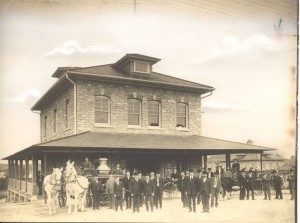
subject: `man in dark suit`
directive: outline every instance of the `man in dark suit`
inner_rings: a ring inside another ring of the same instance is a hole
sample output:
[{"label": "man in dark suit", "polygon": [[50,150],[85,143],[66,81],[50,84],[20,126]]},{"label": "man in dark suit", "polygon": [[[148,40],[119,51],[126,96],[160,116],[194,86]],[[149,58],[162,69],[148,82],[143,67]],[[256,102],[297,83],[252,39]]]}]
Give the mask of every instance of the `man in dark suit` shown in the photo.
[{"label": "man in dark suit", "polygon": [[160,173],[158,172],[157,171],[156,177],[153,182],[154,182],[154,201],[156,208],[157,210],[159,205],[160,210],[162,207],[162,199],[164,186],[164,182],[163,178],[160,177]]},{"label": "man in dark suit", "polygon": [[254,192],[256,180],[256,177],[252,170],[249,170],[248,174],[246,176],[246,184],[247,196],[247,200],[249,200],[249,195],[251,191],[251,196],[253,201],[254,199]]},{"label": "man in dark suit", "polygon": [[296,180],[296,175],[294,169],[290,169],[290,172],[288,177],[287,180],[289,182],[288,185],[289,183],[289,188],[291,196],[291,200],[295,200],[295,196]]},{"label": "man in dark suit", "polygon": [[122,212],[123,210],[123,204],[122,206],[123,200],[125,193],[123,185],[123,183],[119,181],[119,177],[116,177],[115,179],[114,186],[114,190],[115,206],[115,211],[119,211],[118,210],[119,205]]},{"label": "man in dark suit", "polygon": [[[202,178],[202,172],[203,170],[201,166],[201,170],[200,168],[197,172],[198,174],[197,178],[198,176],[198,182],[200,182]],[[200,204],[201,200],[201,195],[199,192],[197,195],[197,204]]]},{"label": "man in dark suit", "polygon": [[93,200],[93,210],[98,209],[99,209],[99,206],[102,194],[102,187],[101,180],[96,177],[93,179],[92,180],[89,185],[89,192],[93,193],[92,194]]},{"label": "man in dark suit", "polygon": [[246,176],[245,169],[241,169],[243,170],[238,174],[238,181],[240,189],[240,194],[239,198],[240,200],[244,200],[245,196],[245,190],[247,182]]},{"label": "man in dark suit", "polygon": [[185,175],[184,171],[181,171],[181,173],[180,177],[178,181],[178,190],[180,191],[181,195],[181,200],[184,208],[185,206],[186,208],[185,192]]},{"label": "man in dark suit", "polygon": [[125,193],[126,209],[130,209],[131,207],[132,200],[131,198],[130,191],[129,189],[132,178],[131,178],[129,170],[128,172],[127,170],[126,175],[123,179],[123,182]]},{"label": "man in dark suit", "polygon": [[38,171],[36,182],[38,187],[38,195],[41,196],[42,196],[43,186],[44,177],[41,172],[42,171]]},{"label": "man in dark suit", "polygon": [[273,174],[274,172],[273,181],[275,192],[275,199],[283,199],[282,192],[282,188],[281,190],[282,184],[282,180],[280,176],[279,175],[277,170],[275,170],[274,169]]},{"label": "man in dark suit", "polygon": [[154,189],[154,185],[153,180],[150,180],[150,176],[148,174],[145,176],[145,180],[143,184],[143,191],[145,198],[146,210],[148,213],[149,209],[149,202],[150,204],[151,212],[153,212],[153,205]]},{"label": "man in dark suit", "polygon": [[138,174],[138,178],[141,186],[141,193],[139,197],[139,203],[140,207],[142,207],[144,203],[144,199],[143,188],[142,188],[144,184],[144,179],[141,172],[139,170]]},{"label": "man in dark suit", "polygon": [[193,171],[190,171],[190,175],[189,178],[186,179],[185,188],[185,193],[188,199],[188,203],[189,211],[190,213],[193,209],[193,212],[196,212],[196,196],[198,192],[198,180],[194,175]]},{"label": "man in dark suit", "polygon": [[139,180],[138,175],[135,171],[133,174],[134,175],[134,179],[131,180],[130,186],[129,186],[132,199],[133,203],[133,213],[137,211],[138,213],[139,211],[139,206],[140,208],[139,199],[140,199],[142,186],[140,181]]},{"label": "man in dark suit", "polygon": [[209,199],[212,195],[212,180],[207,177],[207,172],[203,172],[201,181],[199,183],[199,191],[201,194],[202,198],[203,212],[205,212],[209,213]]}]

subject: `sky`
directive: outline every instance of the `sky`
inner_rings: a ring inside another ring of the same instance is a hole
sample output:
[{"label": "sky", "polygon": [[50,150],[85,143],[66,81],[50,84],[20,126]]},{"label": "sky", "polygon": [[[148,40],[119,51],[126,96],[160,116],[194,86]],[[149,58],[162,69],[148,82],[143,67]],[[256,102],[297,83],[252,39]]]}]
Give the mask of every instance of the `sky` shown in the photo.
[{"label": "sky", "polygon": [[212,86],[216,89],[211,96],[203,99],[203,120],[202,134],[206,136],[241,142],[245,142],[250,139],[258,145],[276,148],[277,152],[288,158],[295,153],[295,136],[297,37],[297,0],[280,1],[274,0],[223,0],[221,5],[218,0],[178,1],[138,0],[135,8],[132,0],[116,1],[62,1],[51,0],[47,1],[0,1],[0,158],[39,142],[40,137],[39,115],[29,110],[55,81],[51,76],[59,66],[77,66],[81,67],[92,66],[115,62],[127,53],[139,53],[159,58],[162,60],[153,66],[154,71]]}]

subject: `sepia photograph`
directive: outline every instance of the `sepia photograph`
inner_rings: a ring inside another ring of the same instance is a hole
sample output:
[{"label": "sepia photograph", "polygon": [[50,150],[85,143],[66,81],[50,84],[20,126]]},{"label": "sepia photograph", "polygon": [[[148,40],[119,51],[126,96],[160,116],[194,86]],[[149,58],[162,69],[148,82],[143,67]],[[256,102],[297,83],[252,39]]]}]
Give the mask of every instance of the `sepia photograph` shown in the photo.
[{"label": "sepia photograph", "polygon": [[297,222],[297,150],[298,34],[299,4],[297,0],[14,0],[0,0],[0,222],[211,222],[258,223]]}]

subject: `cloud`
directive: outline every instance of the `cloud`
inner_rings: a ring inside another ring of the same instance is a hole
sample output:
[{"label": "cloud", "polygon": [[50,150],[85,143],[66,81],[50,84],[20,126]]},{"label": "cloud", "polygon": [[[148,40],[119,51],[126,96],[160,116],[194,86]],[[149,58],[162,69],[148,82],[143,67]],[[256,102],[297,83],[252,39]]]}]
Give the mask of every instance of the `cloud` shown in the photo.
[{"label": "cloud", "polygon": [[40,92],[36,89],[31,89],[22,93],[18,96],[12,98],[8,98],[1,101],[8,102],[24,103],[29,99],[33,98],[37,98],[41,97],[41,96]]},{"label": "cloud", "polygon": [[230,35],[225,37],[220,45],[215,46],[211,49],[208,52],[205,56],[199,56],[192,60],[192,63],[203,62],[213,59],[223,57],[230,56],[230,55],[246,53],[253,50],[262,49],[272,49],[274,45],[272,40],[265,35],[261,34],[257,34],[243,40],[236,36]]},{"label": "cloud", "polygon": [[55,55],[64,55],[69,56],[74,54],[75,53],[87,54],[90,53],[99,53],[106,54],[117,53],[121,51],[119,49],[104,45],[100,43],[91,44],[86,46],[82,46],[78,41],[74,40],[69,40],[64,43],[59,47],[57,47],[43,54],[43,57],[47,57]]},{"label": "cloud", "polygon": [[242,110],[242,108],[238,106],[229,104],[226,103],[213,100],[208,100],[210,101],[203,101],[203,107],[202,107],[204,112],[220,112],[235,111]]}]

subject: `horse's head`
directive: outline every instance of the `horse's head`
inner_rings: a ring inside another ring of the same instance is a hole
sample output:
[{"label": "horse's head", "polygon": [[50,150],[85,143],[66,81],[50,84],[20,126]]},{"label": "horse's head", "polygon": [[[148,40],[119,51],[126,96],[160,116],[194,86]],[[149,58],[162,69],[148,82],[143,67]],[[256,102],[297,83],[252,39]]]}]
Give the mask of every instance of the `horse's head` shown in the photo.
[{"label": "horse's head", "polygon": [[66,166],[65,175],[66,181],[72,181],[76,178],[77,174],[77,172],[74,166],[74,161]]},{"label": "horse's head", "polygon": [[59,184],[61,180],[62,176],[62,173],[63,167],[61,168],[53,168],[52,179],[53,183],[55,184]]}]

